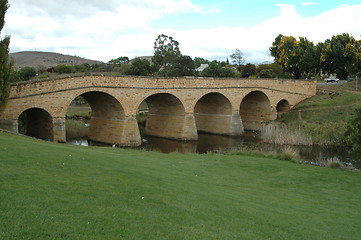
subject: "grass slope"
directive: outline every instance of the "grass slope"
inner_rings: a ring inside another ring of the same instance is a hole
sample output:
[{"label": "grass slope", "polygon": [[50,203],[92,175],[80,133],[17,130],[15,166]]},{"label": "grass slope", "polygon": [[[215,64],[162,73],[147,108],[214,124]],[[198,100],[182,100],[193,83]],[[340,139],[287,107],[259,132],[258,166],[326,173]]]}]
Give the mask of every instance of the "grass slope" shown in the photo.
[{"label": "grass slope", "polygon": [[277,159],[245,155],[219,155],[215,154],[199,155],[166,154],[114,148],[84,147],[57,144],[6,134],[0,132],[0,239],[201,239],[359,239],[361,232],[360,228],[361,208],[359,202],[361,198],[361,174],[356,172],[295,164]]},{"label": "grass slope", "polygon": [[[341,85],[334,85],[318,86],[319,91],[317,95],[305,100],[296,106],[290,111],[282,115],[276,122],[282,122],[291,132],[300,130],[302,134],[313,139],[313,142],[322,145],[344,145],[349,144],[345,135],[346,126],[350,120],[354,117],[355,109],[361,107],[361,92],[353,91],[355,82],[348,82]],[[299,119],[299,112],[301,111],[302,120]]]}]

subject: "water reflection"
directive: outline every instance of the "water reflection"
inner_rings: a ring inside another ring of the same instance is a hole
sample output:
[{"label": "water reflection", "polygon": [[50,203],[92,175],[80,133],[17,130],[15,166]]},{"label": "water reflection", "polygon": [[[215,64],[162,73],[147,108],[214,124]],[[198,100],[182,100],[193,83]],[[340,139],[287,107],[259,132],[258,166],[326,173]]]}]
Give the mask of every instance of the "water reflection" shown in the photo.
[{"label": "water reflection", "polygon": [[[183,153],[197,153],[201,154],[211,152],[226,153],[230,151],[254,150],[281,153],[285,146],[281,146],[261,143],[259,134],[255,132],[246,132],[244,136],[240,137],[233,137],[204,134],[199,134],[199,138],[198,141],[181,141],[152,137],[143,138],[143,144],[138,148],[151,151],[158,151],[164,153],[178,152]],[[359,154],[353,153],[342,147],[299,146],[299,147],[295,146],[299,153],[302,160],[310,162],[317,162],[335,157],[346,163],[351,163],[355,167],[361,169],[361,157]],[[86,138],[74,140],[68,142],[72,144],[84,146],[112,146],[89,141]]]}]

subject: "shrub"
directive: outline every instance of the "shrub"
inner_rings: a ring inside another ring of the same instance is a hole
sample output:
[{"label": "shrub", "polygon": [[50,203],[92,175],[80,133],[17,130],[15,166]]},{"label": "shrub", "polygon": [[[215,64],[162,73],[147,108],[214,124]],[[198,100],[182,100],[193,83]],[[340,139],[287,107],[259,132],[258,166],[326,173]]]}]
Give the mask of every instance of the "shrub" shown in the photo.
[{"label": "shrub", "polygon": [[280,153],[280,158],[283,160],[289,161],[297,163],[300,163],[299,154],[297,150],[289,146],[286,146],[283,150],[281,154]]},{"label": "shrub", "polygon": [[75,68],[72,66],[71,66],[64,64],[61,64],[57,65],[54,69],[54,71],[60,74],[67,73],[71,73],[75,72]]},{"label": "shrub", "polygon": [[36,76],[36,72],[35,68],[31,67],[25,67],[21,68],[18,72],[19,78],[20,76],[21,81],[27,81]]},{"label": "shrub", "polygon": [[332,158],[327,159],[325,163],[325,166],[331,168],[343,168],[345,166],[343,162],[341,161],[340,160],[340,159],[336,157],[332,157]]}]

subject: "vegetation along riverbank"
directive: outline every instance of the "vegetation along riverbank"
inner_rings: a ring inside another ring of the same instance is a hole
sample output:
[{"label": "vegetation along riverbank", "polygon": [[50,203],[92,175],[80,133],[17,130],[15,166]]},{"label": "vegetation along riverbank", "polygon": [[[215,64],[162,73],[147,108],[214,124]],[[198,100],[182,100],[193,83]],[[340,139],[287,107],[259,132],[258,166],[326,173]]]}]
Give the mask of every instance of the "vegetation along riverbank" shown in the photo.
[{"label": "vegetation along riverbank", "polygon": [[359,172],[297,164],[274,157],[244,154],[225,155],[213,154],[169,154],[114,148],[90,147],[86,148],[65,144],[57,144],[0,132],[0,149],[1,153],[0,166],[0,216],[2,224],[0,235],[0,239],[260,239],[358,239],[361,233],[358,222],[361,216],[361,208],[358,202],[361,197],[361,176]]},{"label": "vegetation along riverbank", "polygon": [[279,144],[304,145],[310,145],[314,144],[325,145],[352,145],[349,134],[346,133],[348,124],[356,116],[356,109],[361,107],[361,92],[357,90],[355,80],[341,84],[333,85],[326,85],[318,86],[318,91],[316,96],[307,99],[296,106],[290,111],[282,115],[279,119],[268,124],[264,129],[263,140],[267,142]]}]

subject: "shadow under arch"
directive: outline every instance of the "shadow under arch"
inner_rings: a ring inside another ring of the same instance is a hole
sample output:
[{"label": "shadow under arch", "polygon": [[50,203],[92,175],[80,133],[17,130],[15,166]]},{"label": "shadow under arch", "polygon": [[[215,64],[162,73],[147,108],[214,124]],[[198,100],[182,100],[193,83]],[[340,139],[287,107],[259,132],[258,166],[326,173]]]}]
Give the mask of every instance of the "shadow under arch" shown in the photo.
[{"label": "shadow under arch", "polygon": [[124,127],[125,117],[125,113],[123,108],[119,101],[114,97],[108,93],[97,91],[91,91],[80,94],[79,96],[83,97],[89,105],[91,109],[90,126],[88,135],[88,139],[99,142],[103,143],[114,144],[121,144]]},{"label": "shadow under arch", "polygon": [[195,106],[194,111],[195,118],[197,130],[198,132],[215,134],[228,135],[232,135],[230,131],[232,120],[232,105],[228,98],[223,95],[222,93],[213,92],[205,95],[198,100]]},{"label": "shadow under arch", "polygon": [[[180,99],[173,95],[168,93],[158,93],[147,97],[144,101],[148,107],[147,119],[146,121],[144,134],[148,136],[162,137],[164,138],[184,140],[194,140],[194,136],[190,136],[187,132],[187,124],[185,123],[186,117],[185,109]],[[197,137],[196,132],[195,137]]]},{"label": "shadow under arch", "polygon": [[279,117],[284,113],[288,112],[291,108],[291,106],[289,102],[287,100],[283,99],[284,100],[279,101],[276,107],[277,113],[277,117]]},{"label": "shadow under arch", "polygon": [[271,120],[271,115],[272,113],[271,108],[270,101],[266,94],[261,91],[252,91],[245,96],[242,101],[240,107],[240,113],[243,124],[245,130],[261,131],[263,126],[265,122]]},{"label": "shadow under arch", "polygon": [[21,113],[18,118],[18,132],[22,134],[40,139],[54,141],[53,124],[53,119],[49,112],[41,108],[29,108]]}]

